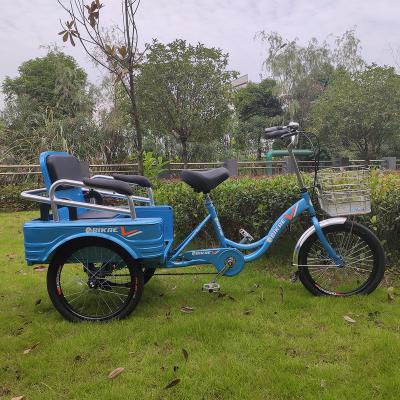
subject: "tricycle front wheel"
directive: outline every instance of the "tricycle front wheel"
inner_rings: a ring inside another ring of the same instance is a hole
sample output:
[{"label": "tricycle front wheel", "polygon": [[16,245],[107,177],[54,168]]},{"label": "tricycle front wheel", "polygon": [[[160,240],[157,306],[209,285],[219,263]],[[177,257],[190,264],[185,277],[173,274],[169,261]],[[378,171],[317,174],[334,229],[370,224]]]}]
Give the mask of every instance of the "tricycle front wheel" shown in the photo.
[{"label": "tricycle front wheel", "polygon": [[348,221],[343,224],[331,225],[323,228],[324,235],[336,252],[343,259],[343,265],[338,267],[332,261],[315,233],[306,240],[299,252],[299,277],[304,286],[315,295],[324,295],[347,296],[357,294],[369,294],[378,286],[384,276],[385,260],[383,248],[375,234],[366,227],[355,222]]},{"label": "tricycle front wheel", "polygon": [[104,321],[123,318],[129,315],[136,307],[141,297],[144,284],[142,270],[137,263],[126,251],[116,244],[107,240],[99,238],[85,238],[65,245],[54,257],[49,266],[47,277],[47,286],[50,299],[57,310],[67,319],[71,321]]}]

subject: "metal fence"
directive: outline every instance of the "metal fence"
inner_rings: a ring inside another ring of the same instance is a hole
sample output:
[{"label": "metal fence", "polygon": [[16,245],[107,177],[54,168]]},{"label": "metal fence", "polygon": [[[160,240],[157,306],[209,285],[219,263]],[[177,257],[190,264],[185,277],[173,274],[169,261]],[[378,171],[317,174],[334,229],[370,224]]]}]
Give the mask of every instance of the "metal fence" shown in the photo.
[{"label": "metal fence", "polygon": [[[292,172],[288,157],[279,160],[267,161],[234,161],[239,176],[258,176],[286,174]],[[41,176],[40,165],[0,165],[0,185],[30,182],[41,183]],[[90,164],[90,171],[92,175],[99,174],[127,173],[132,174],[137,173],[138,169],[137,163],[123,163],[119,164]],[[328,168],[333,166],[348,165],[354,165],[365,166],[365,160],[351,160],[335,159],[337,160],[320,161],[319,168]],[[372,167],[381,167],[394,170],[395,169],[400,170],[400,162],[393,158],[386,158],[377,160],[370,160],[368,165]],[[166,171],[160,176],[163,178],[170,178],[177,177],[184,168],[184,163],[171,163],[166,167]],[[199,170],[205,170],[218,167],[225,165],[225,162],[198,162],[188,164],[188,169]],[[298,160],[298,164],[301,171],[306,172],[311,172],[314,168],[314,161],[306,160]]]}]

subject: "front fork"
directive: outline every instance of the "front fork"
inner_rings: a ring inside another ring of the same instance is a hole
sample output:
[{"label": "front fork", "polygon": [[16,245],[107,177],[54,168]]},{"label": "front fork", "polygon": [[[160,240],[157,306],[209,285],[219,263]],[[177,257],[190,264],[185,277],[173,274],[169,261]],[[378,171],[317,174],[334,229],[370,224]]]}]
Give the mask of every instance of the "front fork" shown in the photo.
[{"label": "front fork", "polygon": [[343,267],[344,263],[342,257],[338,255],[329,242],[326,237],[324,233],[320,223],[317,217],[316,218],[316,213],[314,208],[312,204],[310,196],[306,189],[302,189],[302,197],[307,204],[308,210],[309,216],[310,214],[312,224],[315,230],[315,232],[324,249],[326,250],[329,256],[333,261],[337,267]]},{"label": "front fork", "polygon": [[343,267],[344,265],[342,257],[339,256],[333,248],[327,239],[324,233],[316,216],[312,216],[311,218],[313,226],[314,226],[316,234],[322,245],[327,252],[330,258],[333,260],[337,267]]}]

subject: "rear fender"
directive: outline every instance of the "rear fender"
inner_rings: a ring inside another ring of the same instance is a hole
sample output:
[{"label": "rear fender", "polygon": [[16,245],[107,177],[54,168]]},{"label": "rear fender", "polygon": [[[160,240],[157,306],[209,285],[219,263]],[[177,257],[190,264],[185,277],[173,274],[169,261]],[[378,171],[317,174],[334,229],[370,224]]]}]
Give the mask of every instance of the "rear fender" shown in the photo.
[{"label": "rear fender", "polygon": [[[294,249],[292,264],[294,266],[298,266],[299,262],[298,259],[301,248],[307,239],[316,232],[316,230],[314,226],[312,226],[306,230],[299,239]],[[332,218],[324,220],[319,222],[319,225],[323,228],[328,226],[335,225],[344,224],[347,220],[347,218],[343,217],[334,217],[336,218]]]},{"label": "rear fender", "polygon": [[70,236],[59,242],[54,246],[47,252],[46,257],[47,262],[50,262],[53,257],[56,253],[58,251],[64,246],[70,242],[77,239],[81,238],[85,238],[85,239],[89,237],[106,239],[111,242],[115,243],[124,249],[128,254],[132,256],[133,259],[138,259],[138,257],[134,250],[130,247],[116,238],[110,235],[100,234],[102,233],[89,235],[86,233],[83,233]]}]

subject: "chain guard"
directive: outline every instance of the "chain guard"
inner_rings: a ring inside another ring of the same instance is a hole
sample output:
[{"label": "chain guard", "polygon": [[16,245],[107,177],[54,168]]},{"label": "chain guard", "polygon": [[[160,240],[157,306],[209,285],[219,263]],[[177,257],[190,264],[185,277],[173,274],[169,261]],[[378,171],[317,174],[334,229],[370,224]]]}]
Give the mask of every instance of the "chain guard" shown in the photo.
[{"label": "chain guard", "polygon": [[213,263],[218,272],[222,271],[226,265],[226,263],[230,263],[233,262],[232,266],[222,275],[229,276],[234,276],[240,273],[245,265],[244,256],[239,250],[235,249],[228,249],[222,251],[218,256],[214,263]]}]

